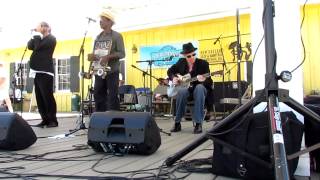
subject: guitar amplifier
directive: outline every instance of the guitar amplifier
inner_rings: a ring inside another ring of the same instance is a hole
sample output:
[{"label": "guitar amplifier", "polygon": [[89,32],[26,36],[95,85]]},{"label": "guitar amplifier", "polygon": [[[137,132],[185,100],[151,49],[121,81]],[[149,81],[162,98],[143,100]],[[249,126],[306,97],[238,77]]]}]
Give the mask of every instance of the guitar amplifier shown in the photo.
[{"label": "guitar amplifier", "polygon": [[[236,81],[229,81],[227,82],[214,82],[213,93],[213,97],[215,106],[215,110],[218,112],[225,112],[232,111],[237,105],[238,104],[230,103],[223,103],[225,102],[224,99],[227,98],[238,98],[238,82]],[[242,96],[248,87],[248,82],[244,81],[240,81],[241,92],[241,96]]]}]

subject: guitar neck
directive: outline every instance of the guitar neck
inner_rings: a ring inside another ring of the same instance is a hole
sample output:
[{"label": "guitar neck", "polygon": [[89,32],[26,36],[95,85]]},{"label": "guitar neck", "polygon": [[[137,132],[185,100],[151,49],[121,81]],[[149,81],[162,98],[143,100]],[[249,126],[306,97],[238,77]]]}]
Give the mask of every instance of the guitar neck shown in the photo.
[{"label": "guitar neck", "polygon": [[[192,77],[194,78],[191,78],[187,80],[186,79],[186,83],[190,83],[196,81],[197,81],[197,77]],[[210,73],[207,73],[203,74],[203,76],[207,78],[211,76]]]},{"label": "guitar neck", "polygon": [[[214,71],[216,72],[202,74],[205,78],[209,78],[208,77],[220,74],[224,74],[223,73],[222,71]],[[190,83],[196,81],[197,81],[197,77],[192,77],[194,78],[191,78],[187,80],[186,79],[186,83]]]}]

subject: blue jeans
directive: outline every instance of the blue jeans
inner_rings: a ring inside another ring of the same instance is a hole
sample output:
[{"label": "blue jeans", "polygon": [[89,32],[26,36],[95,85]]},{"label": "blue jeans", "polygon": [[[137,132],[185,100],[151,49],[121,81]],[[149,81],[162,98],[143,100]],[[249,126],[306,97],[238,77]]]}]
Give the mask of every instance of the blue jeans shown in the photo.
[{"label": "blue jeans", "polygon": [[[202,84],[198,84],[195,88],[193,92],[194,105],[192,113],[193,121],[196,123],[200,123],[201,125],[204,118],[204,110],[205,100],[207,92],[206,88]],[[188,98],[190,95],[188,88],[182,88],[181,90],[180,88],[176,97],[176,112],[175,123],[179,123],[181,122],[181,118],[183,117],[185,112],[185,108],[187,104]]]}]

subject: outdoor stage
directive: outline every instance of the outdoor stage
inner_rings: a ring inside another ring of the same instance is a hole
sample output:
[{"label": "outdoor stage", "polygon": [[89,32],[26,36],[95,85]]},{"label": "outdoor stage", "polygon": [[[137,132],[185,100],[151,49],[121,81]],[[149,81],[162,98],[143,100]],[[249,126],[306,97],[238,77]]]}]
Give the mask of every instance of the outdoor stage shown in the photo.
[{"label": "outdoor stage", "polygon": [[[0,178],[18,178],[28,177],[31,179],[90,179],[114,176],[130,178],[147,177],[159,174],[160,168],[167,157],[182,149],[191,142],[201,135],[192,134],[193,128],[191,121],[186,121],[182,123],[182,132],[174,133],[170,136],[161,133],[162,143],[158,150],[150,156],[134,155],[131,154],[122,156],[116,156],[112,154],[101,153],[97,153],[87,146],[87,130],[81,130],[66,138],[60,138],[71,129],[76,128],[77,114],[63,114],[58,116],[59,127],[55,128],[33,128],[38,138],[37,142],[28,148],[20,151],[1,151],[1,156]],[[218,177],[210,173],[184,173],[185,168],[180,169],[176,168],[183,163],[177,161],[178,165],[170,168],[163,167],[160,172],[168,176],[159,175],[159,178],[172,179],[186,177],[185,179],[214,179],[219,180],[232,178]],[[183,160],[187,160],[212,157],[213,149],[213,142],[209,140],[183,158]],[[172,119],[168,118],[156,118],[157,125],[165,131],[169,131],[172,126]],[[31,114],[23,114],[29,124],[37,124],[41,120]],[[213,126],[214,122],[204,122],[203,128],[204,132]],[[319,179],[319,174],[313,174],[312,179]],[[305,177],[299,177],[296,179],[308,179]],[[88,124],[88,117],[85,117],[86,124]],[[212,166],[208,165],[203,168],[209,168]],[[153,169],[146,171],[141,170]]]}]

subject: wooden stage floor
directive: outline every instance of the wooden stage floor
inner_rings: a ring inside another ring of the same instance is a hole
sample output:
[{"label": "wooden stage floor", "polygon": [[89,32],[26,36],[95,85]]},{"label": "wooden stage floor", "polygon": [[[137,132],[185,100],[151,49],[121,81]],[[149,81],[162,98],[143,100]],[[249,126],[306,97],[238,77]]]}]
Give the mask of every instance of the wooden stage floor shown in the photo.
[{"label": "wooden stage floor", "polygon": [[[186,121],[182,123],[182,131],[178,133],[173,133],[171,136],[161,133],[162,143],[158,150],[154,153],[148,156],[128,154],[120,156],[104,153],[97,153],[87,146],[87,130],[80,130],[68,137],[64,137],[69,130],[76,128],[79,118],[75,116],[68,117],[58,117],[59,127],[53,128],[42,128],[32,127],[38,138],[35,144],[23,150],[17,151],[0,151],[1,155],[0,178],[3,179],[91,179],[118,179],[118,177],[131,178],[144,178],[149,177],[148,179],[163,179],[185,179],[212,180],[233,179],[207,173],[187,172],[186,167],[182,168],[186,161],[194,159],[206,159],[213,155],[213,144],[211,140],[206,141],[205,143],[195,149],[177,162],[177,165],[169,168],[162,166],[163,162],[171,155],[182,149],[200,136],[192,133],[193,127],[191,121]],[[165,131],[169,131],[173,123],[171,118],[156,118],[157,125]],[[203,126],[204,132],[213,126],[214,122],[205,122]],[[38,124],[40,120],[31,118],[26,121],[30,124]],[[206,170],[212,166],[203,164],[200,169]],[[86,127],[88,127],[89,118],[85,116]],[[318,174],[312,176],[319,178]],[[308,179],[301,177],[297,179]],[[188,168],[192,170],[192,166]]]}]

